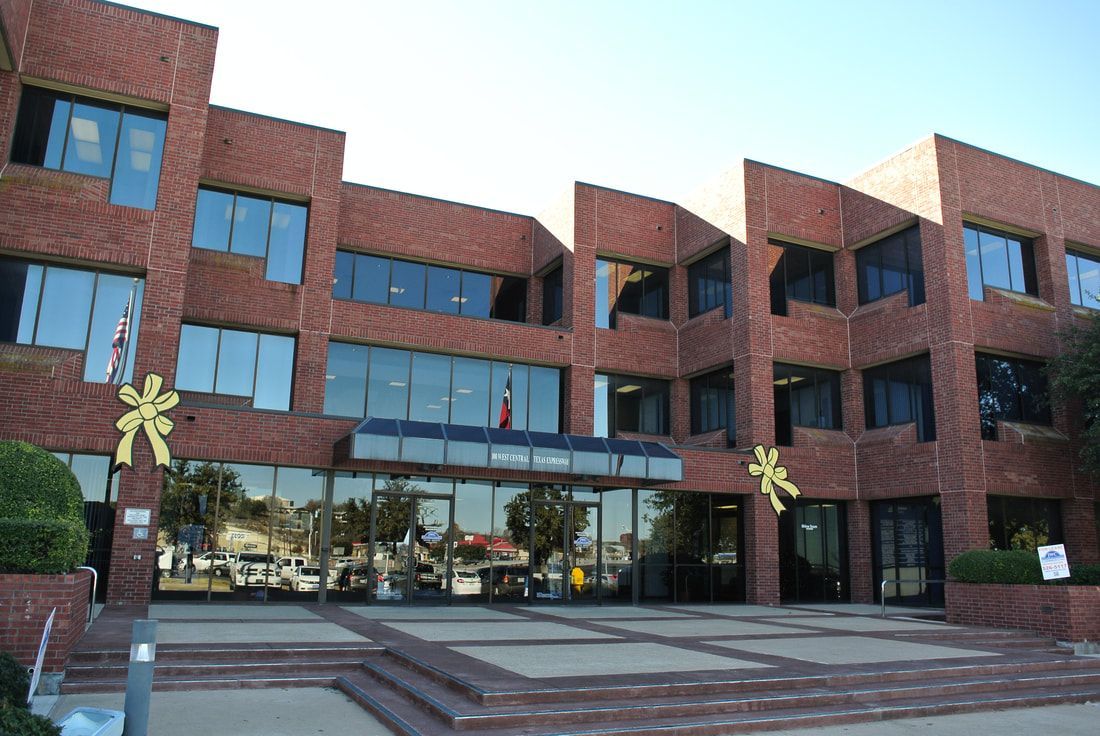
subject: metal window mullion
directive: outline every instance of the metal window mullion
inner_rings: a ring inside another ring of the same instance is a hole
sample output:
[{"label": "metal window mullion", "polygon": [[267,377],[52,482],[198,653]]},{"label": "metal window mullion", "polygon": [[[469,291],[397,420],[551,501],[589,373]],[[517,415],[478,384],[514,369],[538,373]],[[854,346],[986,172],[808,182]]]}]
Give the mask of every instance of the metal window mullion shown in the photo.
[{"label": "metal window mullion", "polygon": [[[91,299],[89,305],[87,321],[85,342],[83,348],[85,365],[83,370],[87,371],[88,351],[91,336],[93,316],[95,309],[98,293],[98,289],[100,273],[95,270],[93,280],[93,290]],[[125,365],[120,366],[124,373]],[[128,314],[128,319],[132,319],[132,315]]]},{"label": "metal window mullion", "polygon": [[[367,409],[369,398],[369,393],[371,366],[372,348],[369,346],[364,346],[366,350],[366,367],[365,374],[364,397],[362,408],[361,416],[365,418],[367,415]],[[330,344],[330,351],[331,349],[331,342]]]},{"label": "metal window mullion", "polygon": [[64,131],[61,158],[58,170],[64,171],[68,149],[68,141],[71,129],[71,122],[75,109],[76,99],[75,95],[70,95],[68,99],[69,103],[69,109]]},{"label": "metal window mullion", "polygon": [[237,192],[232,192],[232,204],[230,214],[230,229],[227,243],[226,252],[230,253],[234,252],[233,247],[234,234],[236,221],[236,213],[238,196]]},{"label": "metal window mullion", "polygon": [[[447,395],[450,400],[447,402],[447,413],[448,421],[450,423],[453,406],[455,402],[454,389],[454,380],[455,360],[455,356],[449,356],[449,362]],[[490,370],[490,383],[491,381],[491,368]]]},{"label": "metal window mullion", "polygon": [[121,143],[122,131],[125,112],[125,106],[120,106],[119,111],[119,115],[111,163],[110,182],[111,182],[109,195],[109,199],[113,194],[114,178],[117,168],[117,162],[119,147]]},{"label": "metal window mullion", "polygon": [[30,344],[34,345],[38,344],[37,332],[40,326],[40,320],[42,304],[44,295],[46,275],[50,266],[43,264],[41,267],[41,272],[39,280],[37,303],[32,330]]},{"label": "metal window mullion", "polygon": [[223,332],[222,328],[217,328],[218,333],[214,358],[215,362],[214,367],[214,372],[211,389],[211,393],[217,393],[217,384],[218,374],[220,367],[220,348]]},{"label": "metal window mullion", "polygon": [[[270,245],[270,239],[271,231],[274,215],[274,210],[276,203],[275,198],[269,198],[269,218],[267,226],[267,230],[265,240],[265,252],[264,254],[265,264],[269,257]],[[303,264],[304,262],[304,240],[303,242]]]},{"label": "metal window mullion", "polygon": [[251,396],[253,403],[252,405],[255,409],[255,401],[256,387],[258,379],[258,367],[260,359],[260,333],[253,333],[255,337],[255,353],[253,371],[252,391]]},{"label": "metal window mullion", "polygon": [[355,286],[356,284],[356,271],[359,258],[359,254],[348,251],[347,252],[351,257],[351,280],[349,295],[349,299],[354,301],[356,292]]},{"label": "metal window mullion", "polygon": [[632,582],[631,589],[631,605],[638,605],[640,599],[639,582],[641,578],[641,569],[638,560],[639,545],[638,520],[638,488],[630,488],[631,502],[631,577]]},{"label": "metal window mullion", "polygon": [[[272,549],[273,527],[273,520],[276,514],[275,511],[276,495],[279,469],[276,465],[273,469],[273,479],[271,493],[268,503],[269,507],[268,515],[268,536],[267,543],[269,560],[274,557]],[[273,563],[268,562],[265,566],[263,602],[266,603],[268,600],[269,585]]]},{"label": "metal window mullion", "polygon": [[406,406],[405,419],[408,420],[411,412],[411,398],[413,387],[413,363],[414,351],[408,350],[408,364],[406,376]]}]

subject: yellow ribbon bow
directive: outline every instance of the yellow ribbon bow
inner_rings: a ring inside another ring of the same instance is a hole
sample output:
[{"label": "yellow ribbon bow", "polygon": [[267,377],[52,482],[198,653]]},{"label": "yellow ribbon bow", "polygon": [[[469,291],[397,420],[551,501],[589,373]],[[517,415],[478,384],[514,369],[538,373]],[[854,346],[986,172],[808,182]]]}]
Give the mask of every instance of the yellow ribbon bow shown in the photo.
[{"label": "yellow ribbon bow", "polygon": [[755,477],[760,476],[760,492],[768,496],[775,511],[779,516],[785,508],[773,486],[777,486],[785,491],[793,498],[797,498],[801,493],[795,484],[787,480],[787,469],[782,466],[775,466],[778,459],[778,451],[774,446],[766,451],[763,445],[758,445],[753,448],[758,463],[749,463],[748,470],[749,475]]},{"label": "yellow ribbon bow", "polygon": [[118,398],[125,404],[135,407],[117,420],[115,427],[124,433],[116,449],[114,466],[126,465],[132,467],[132,450],[134,438],[139,429],[143,428],[154,454],[156,467],[160,465],[169,466],[171,458],[169,449],[163,438],[173,430],[175,424],[163,413],[178,405],[180,398],[174,389],[158,396],[164,379],[156,373],[147,373],[141,396],[131,384],[125,384],[119,389]]}]

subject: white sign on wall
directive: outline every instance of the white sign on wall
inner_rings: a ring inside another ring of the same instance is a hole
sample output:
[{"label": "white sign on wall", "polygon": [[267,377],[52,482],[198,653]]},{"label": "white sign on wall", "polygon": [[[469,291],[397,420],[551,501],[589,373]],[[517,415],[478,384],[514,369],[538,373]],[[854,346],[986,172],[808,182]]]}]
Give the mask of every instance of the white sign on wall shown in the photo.
[{"label": "white sign on wall", "polygon": [[151,521],[151,513],[150,509],[132,508],[126,508],[124,514],[124,524],[135,526],[149,526]]},{"label": "white sign on wall", "polygon": [[1068,561],[1063,544],[1058,544],[1038,547],[1038,553],[1044,580],[1066,578],[1070,577]]}]

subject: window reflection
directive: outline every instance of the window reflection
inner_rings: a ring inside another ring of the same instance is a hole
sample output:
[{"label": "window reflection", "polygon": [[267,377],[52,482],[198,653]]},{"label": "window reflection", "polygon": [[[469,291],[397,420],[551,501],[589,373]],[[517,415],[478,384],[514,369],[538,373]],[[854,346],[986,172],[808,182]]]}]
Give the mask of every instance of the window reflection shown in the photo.
[{"label": "window reflection", "polygon": [[833,253],[775,240],[769,240],[770,250],[774,264],[770,278],[772,313],[778,315],[787,315],[787,299],[835,306],[833,263]]},{"label": "window reflection", "polygon": [[181,390],[221,394],[248,398],[248,403],[259,409],[289,410],[294,357],[295,339],[291,337],[183,324],[181,328],[180,347],[177,358],[176,387]]},{"label": "window reflection", "polygon": [[984,298],[983,286],[989,286],[1037,295],[1033,245],[1030,239],[965,222],[963,231],[968,273],[969,294],[972,299],[980,300]]}]

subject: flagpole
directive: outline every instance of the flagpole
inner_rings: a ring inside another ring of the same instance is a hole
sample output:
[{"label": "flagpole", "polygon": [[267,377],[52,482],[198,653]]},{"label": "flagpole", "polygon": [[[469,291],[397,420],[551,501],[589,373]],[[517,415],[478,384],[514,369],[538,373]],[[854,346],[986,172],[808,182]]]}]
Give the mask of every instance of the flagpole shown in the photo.
[{"label": "flagpole", "polygon": [[121,385],[124,381],[125,370],[132,340],[134,319],[134,303],[139,280],[136,276],[133,281],[130,293],[127,311],[127,334],[124,347],[117,384]]}]

